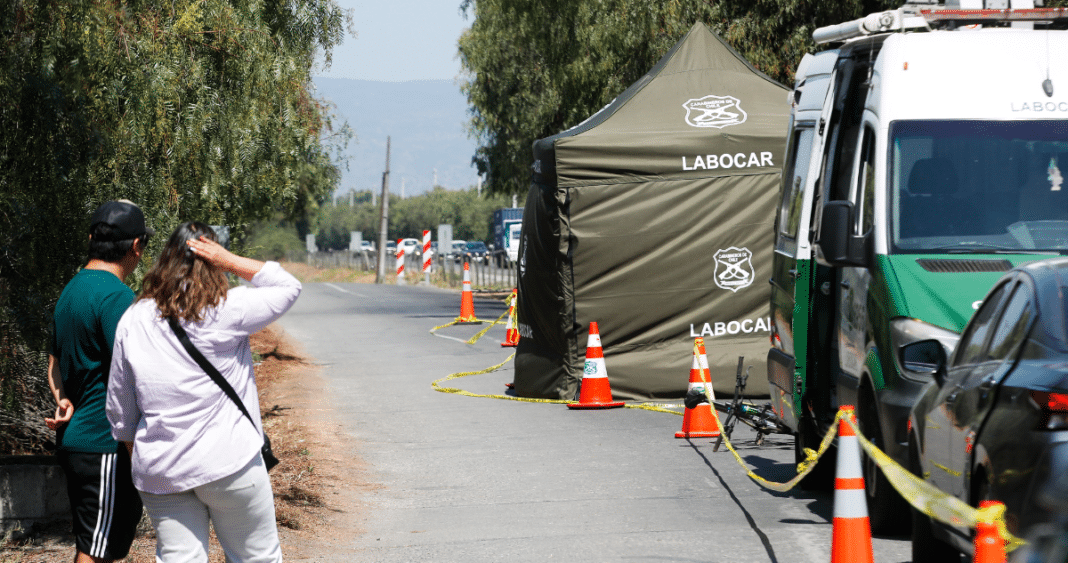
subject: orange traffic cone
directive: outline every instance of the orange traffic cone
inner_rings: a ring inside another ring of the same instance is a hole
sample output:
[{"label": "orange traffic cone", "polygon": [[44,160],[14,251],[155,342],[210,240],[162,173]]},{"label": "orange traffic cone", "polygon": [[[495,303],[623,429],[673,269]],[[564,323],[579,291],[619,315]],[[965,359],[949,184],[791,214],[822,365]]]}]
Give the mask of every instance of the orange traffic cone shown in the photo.
[{"label": "orange traffic cone", "polygon": [[[861,462],[859,442],[853,429],[843,418],[839,427],[834,502],[833,532],[831,556],[831,563],[874,563],[869,517],[866,504],[865,488]],[[855,423],[856,419],[853,406],[846,405],[841,407]]]},{"label": "orange traffic cone", "polygon": [[515,321],[515,314],[517,295],[517,289],[513,289],[510,299],[510,304],[508,314],[508,318],[506,326],[506,337],[505,341],[501,343],[501,347],[517,347],[519,340],[519,336]]},{"label": "orange traffic cone", "polygon": [[[974,554],[973,563],[1006,563],[1006,558],[1004,541],[999,532],[996,524],[992,522],[978,522],[976,536],[974,542]],[[980,508],[985,508],[989,506],[1003,504],[999,502],[986,500],[980,502]]]},{"label": "orange traffic cone", "polygon": [[455,321],[462,323],[474,323],[479,322],[475,315],[473,301],[473,296],[471,288],[469,263],[464,261],[464,272],[462,286],[462,295],[460,316]]},{"label": "orange traffic cone", "polygon": [[597,324],[596,322],[591,322],[589,332],[587,350],[585,358],[584,373],[581,385],[579,402],[566,405],[571,409],[604,409],[624,406],[624,402],[613,402]]},{"label": "orange traffic cone", "polygon": [[[711,403],[702,403],[691,409],[685,409],[681,431],[675,433],[675,438],[717,437],[721,435],[712,412]],[[714,400],[714,395],[710,381],[710,373],[703,338],[695,337],[692,367],[690,371],[688,390],[701,389],[702,394],[706,387]]]}]

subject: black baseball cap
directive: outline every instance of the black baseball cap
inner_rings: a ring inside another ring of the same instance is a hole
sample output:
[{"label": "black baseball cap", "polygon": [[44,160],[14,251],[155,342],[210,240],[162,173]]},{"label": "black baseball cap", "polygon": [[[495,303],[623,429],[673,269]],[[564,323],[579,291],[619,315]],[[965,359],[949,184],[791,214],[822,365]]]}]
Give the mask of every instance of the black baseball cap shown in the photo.
[{"label": "black baseball cap", "polygon": [[115,241],[132,239],[147,235],[156,234],[153,229],[146,227],[144,214],[137,205],[127,200],[117,200],[104,203],[92,214],[90,221],[90,231],[98,224],[103,223],[112,227],[113,233],[104,240]]}]

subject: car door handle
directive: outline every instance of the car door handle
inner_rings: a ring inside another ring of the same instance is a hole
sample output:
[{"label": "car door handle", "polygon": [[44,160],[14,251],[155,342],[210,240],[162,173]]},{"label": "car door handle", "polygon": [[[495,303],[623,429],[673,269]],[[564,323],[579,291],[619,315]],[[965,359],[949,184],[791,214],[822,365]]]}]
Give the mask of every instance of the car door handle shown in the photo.
[{"label": "car door handle", "polygon": [[959,394],[960,390],[958,389],[949,394],[945,399],[945,402],[948,404],[954,403]]},{"label": "car door handle", "polygon": [[979,389],[983,392],[989,392],[994,387],[996,383],[994,377],[988,377],[982,381],[979,385]]},{"label": "car door handle", "polygon": [[845,289],[849,289],[850,287],[850,283],[847,281],[844,280],[840,282],[840,286]]}]

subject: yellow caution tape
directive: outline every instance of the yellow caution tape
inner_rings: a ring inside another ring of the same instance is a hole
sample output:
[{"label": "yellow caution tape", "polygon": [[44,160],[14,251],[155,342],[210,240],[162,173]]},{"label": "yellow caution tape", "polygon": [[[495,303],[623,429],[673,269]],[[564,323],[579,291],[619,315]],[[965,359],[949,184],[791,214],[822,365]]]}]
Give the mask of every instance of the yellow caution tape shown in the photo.
[{"label": "yellow caution tape", "polygon": [[471,338],[466,343],[470,345],[474,344],[486,334],[491,327],[497,324],[500,324],[502,320],[508,313],[507,309],[502,315],[492,322],[486,327]]},{"label": "yellow caution tape", "polygon": [[[774,482],[760,476],[750,470],[727,436],[717,410],[713,407],[711,411],[724,443],[746,475],[762,487],[779,492],[789,491],[811,472],[829,448],[843,419],[852,427],[862,448],[877,465],[900,495],[912,506],[926,515],[947,524],[975,529],[978,523],[994,523],[1006,545],[1007,553],[1027,543],[1009,532],[1004,519],[1005,506],[1000,504],[977,509],[942,491],[908,471],[864,437],[854,420],[846,415],[853,411],[839,410],[816,450],[804,448],[805,459],[797,464],[797,476],[785,482]],[[516,356],[513,352],[504,362],[479,371],[454,373],[433,382],[431,387],[440,392],[476,397],[539,403],[570,404],[573,400],[538,399],[496,394],[477,394],[456,388],[441,387],[439,383],[468,376],[495,372]],[[683,415],[676,410],[684,405],[655,403],[624,404],[628,408]],[[712,406],[711,386],[705,386],[704,393]],[[487,331],[483,330],[467,343],[472,344]],[[457,323],[455,321],[431,331]]]},{"label": "yellow caution tape", "polygon": [[472,397],[490,398],[508,400],[523,402],[546,403],[565,404],[575,402],[568,400],[540,399],[519,397],[500,394],[475,394],[462,389],[442,387],[438,384],[451,380],[469,376],[491,373],[497,371],[516,356],[514,352],[501,363],[479,371],[454,373],[432,382],[432,386],[435,390],[440,392]]},{"label": "yellow caution tape", "polygon": [[853,428],[857,435],[858,441],[868,455],[878,466],[890,483],[905,500],[917,510],[932,518],[947,524],[975,529],[978,523],[995,523],[1006,546],[1006,553],[1026,544],[1025,541],[1012,535],[1006,527],[1004,517],[1005,505],[998,505],[977,509],[960,500],[956,497],[943,492],[926,481],[911,473],[875,446],[862,435],[857,425],[852,419],[846,418],[846,422]]}]

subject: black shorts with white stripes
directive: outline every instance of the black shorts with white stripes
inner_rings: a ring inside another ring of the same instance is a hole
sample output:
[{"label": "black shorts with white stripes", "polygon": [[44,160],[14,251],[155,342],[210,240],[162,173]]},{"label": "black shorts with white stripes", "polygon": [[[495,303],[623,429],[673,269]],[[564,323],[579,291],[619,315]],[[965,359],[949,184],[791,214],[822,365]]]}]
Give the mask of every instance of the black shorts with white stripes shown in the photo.
[{"label": "black shorts with white stripes", "polygon": [[94,557],[105,559],[122,559],[128,554],[142,513],[142,504],[139,494],[132,484],[129,454],[121,444],[117,453],[106,454],[59,451],[57,457],[66,477],[68,496],[71,503],[73,530],[77,550]]}]

